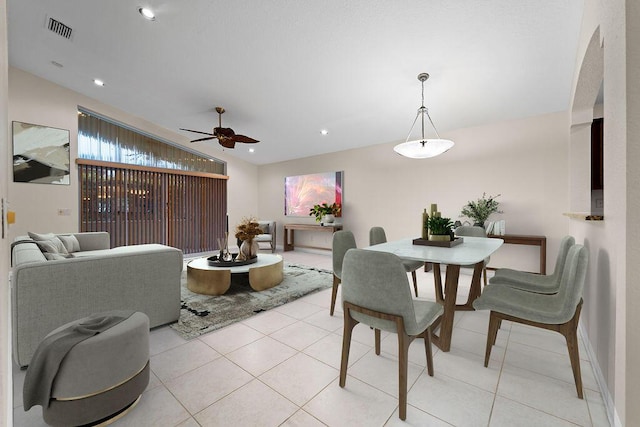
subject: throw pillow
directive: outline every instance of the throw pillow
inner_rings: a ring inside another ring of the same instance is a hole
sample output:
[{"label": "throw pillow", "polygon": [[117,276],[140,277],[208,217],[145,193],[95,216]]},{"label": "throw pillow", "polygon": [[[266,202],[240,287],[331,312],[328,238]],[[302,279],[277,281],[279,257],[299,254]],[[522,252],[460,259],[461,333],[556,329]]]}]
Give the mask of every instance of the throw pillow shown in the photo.
[{"label": "throw pillow", "polygon": [[269,234],[270,229],[269,224],[259,224],[259,227],[261,231],[261,234]]},{"label": "throw pillow", "polygon": [[68,254],[66,247],[58,237],[52,233],[42,234],[28,232],[29,237],[33,239],[38,245],[43,252],[52,253]]},{"label": "throw pillow", "polygon": [[73,254],[66,254],[66,255],[58,253],[49,253],[45,252],[44,255],[45,256],[47,260],[63,260],[69,258],[73,258]]},{"label": "throw pillow", "polygon": [[61,235],[57,236],[62,242],[67,250],[68,253],[78,252],[81,250],[79,242],[77,238],[73,235]]}]

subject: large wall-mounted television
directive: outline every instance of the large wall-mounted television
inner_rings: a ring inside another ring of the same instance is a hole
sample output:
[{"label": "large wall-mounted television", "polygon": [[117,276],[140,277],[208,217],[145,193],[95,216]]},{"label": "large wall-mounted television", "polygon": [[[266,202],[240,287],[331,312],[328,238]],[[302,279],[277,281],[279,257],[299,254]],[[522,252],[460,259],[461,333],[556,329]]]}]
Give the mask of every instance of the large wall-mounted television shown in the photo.
[{"label": "large wall-mounted television", "polygon": [[[315,205],[325,203],[329,204],[336,203],[343,207],[343,171],[338,171],[334,172],[329,172],[285,177],[285,216],[309,216],[310,209]],[[341,216],[341,212],[336,216]]]}]

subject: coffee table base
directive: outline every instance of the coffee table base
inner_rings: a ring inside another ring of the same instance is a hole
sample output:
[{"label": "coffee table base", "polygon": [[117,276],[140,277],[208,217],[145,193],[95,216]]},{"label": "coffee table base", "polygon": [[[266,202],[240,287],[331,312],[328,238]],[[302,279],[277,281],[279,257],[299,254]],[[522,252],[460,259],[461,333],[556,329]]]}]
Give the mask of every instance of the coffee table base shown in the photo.
[{"label": "coffee table base", "polygon": [[248,274],[249,284],[254,291],[262,291],[273,287],[281,283],[283,279],[283,258],[277,255],[264,255],[260,254],[258,258],[263,258],[262,262],[257,263],[244,266],[234,267],[214,267],[210,265],[205,258],[198,259],[190,262],[187,266],[187,287],[190,291],[201,294],[210,295],[221,295],[227,292],[231,285],[232,279],[232,275],[244,274]]}]

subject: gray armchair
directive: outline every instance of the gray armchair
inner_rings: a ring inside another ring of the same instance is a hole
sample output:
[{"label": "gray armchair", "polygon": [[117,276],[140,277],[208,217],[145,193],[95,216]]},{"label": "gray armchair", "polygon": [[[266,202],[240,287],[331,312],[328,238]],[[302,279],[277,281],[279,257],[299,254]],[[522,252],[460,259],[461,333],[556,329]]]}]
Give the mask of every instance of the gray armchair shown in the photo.
[{"label": "gray armchair", "polygon": [[588,262],[588,253],[586,248],[581,245],[573,245],[568,253],[561,278],[558,292],[554,294],[543,294],[525,291],[507,286],[491,284],[486,287],[480,297],[474,301],[473,306],[479,310],[490,310],[490,316],[485,354],[484,367],[488,366],[492,346],[495,345],[498,330],[502,320],[506,320],[554,331],[561,333],[566,339],[571,364],[578,397],[582,399],[583,395],[577,334],[577,330],[582,304],[582,297]]},{"label": "gray armchair", "polygon": [[401,259],[394,254],[357,249],[351,249],[345,254],[342,272],[342,295],[344,314],[344,329],[339,386],[345,387],[352,330],[359,322],[374,328],[375,346],[376,355],[380,355],[380,329],[398,334],[399,380],[399,419],[406,420],[408,350],[411,343],[416,337],[424,338],[428,374],[433,377],[433,361],[431,347],[431,327],[434,322],[443,312],[443,305],[430,301],[412,299],[406,272]]},{"label": "gray armchair", "polygon": [[262,231],[262,234],[257,235],[254,239],[258,244],[263,243],[269,243],[272,253],[275,252],[276,246],[276,222],[268,220],[259,220],[258,223]]},{"label": "gray armchair", "polygon": [[[406,272],[411,273],[414,287],[415,296],[418,297],[418,293],[417,280],[416,270],[417,270],[424,266],[424,262],[420,261],[412,260],[404,260],[403,258],[402,262]],[[371,246],[387,242],[386,234],[384,228],[380,227],[371,227],[369,235],[369,245]]]},{"label": "gray armchair", "polygon": [[330,314],[333,317],[337,295],[338,288],[341,282],[343,262],[344,256],[348,250],[356,247],[355,237],[351,231],[341,230],[333,233],[332,246],[333,281]]},{"label": "gray armchair", "polygon": [[564,268],[567,256],[571,247],[575,244],[575,239],[571,236],[565,236],[561,242],[553,274],[549,275],[543,275],[505,268],[496,270],[494,276],[488,281],[491,284],[505,285],[527,291],[548,294],[552,294],[558,292],[560,281]]}]

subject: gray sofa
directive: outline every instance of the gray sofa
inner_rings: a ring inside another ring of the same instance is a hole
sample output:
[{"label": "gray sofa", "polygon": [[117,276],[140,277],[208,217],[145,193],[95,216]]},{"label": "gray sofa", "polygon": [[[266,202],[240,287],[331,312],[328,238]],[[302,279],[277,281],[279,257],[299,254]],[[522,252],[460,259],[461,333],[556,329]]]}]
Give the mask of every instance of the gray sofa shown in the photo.
[{"label": "gray sofa", "polygon": [[178,320],[180,311],[180,284],[183,261],[182,251],[165,245],[153,244],[127,246],[110,249],[109,233],[103,232],[66,234],[75,236],[80,247],[69,258],[48,260],[35,242],[28,237],[22,236],[15,239],[12,251],[11,289],[13,354],[15,363],[22,367],[27,365],[41,340],[51,331],[62,325],[95,313],[117,309],[141,311],[149,317],[151,328]]}]

